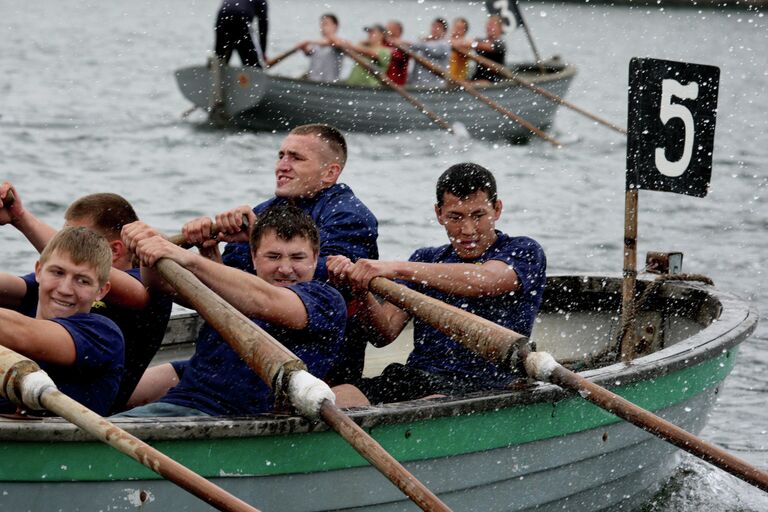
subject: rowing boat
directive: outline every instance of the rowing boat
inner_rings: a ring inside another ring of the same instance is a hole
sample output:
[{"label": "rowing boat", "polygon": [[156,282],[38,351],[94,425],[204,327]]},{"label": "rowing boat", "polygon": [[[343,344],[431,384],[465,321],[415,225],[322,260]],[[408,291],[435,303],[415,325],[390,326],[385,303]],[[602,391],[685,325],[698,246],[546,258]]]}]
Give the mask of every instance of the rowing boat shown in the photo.
[{"label": "rowing boat", "polygon": [[[599,510],[628,509],[648,499],[676,467],[675,448],[554,385],[522,381],[510,390],[380,405],[350,410],[349,415],[455,511]],[[667,282],[645,303],[638,317],[640,335],[653,351],[627,364],[615,362],[614,354],[621,298],[621,279],[597,276],[550,276],[543,304],[532,338],[538,346],[585,377],[697,434],[703,428],[721,384],[733,367],[738,347],[756,328],[757,314],[743,300],[709,286]],[[414,505],[323,423],[311,423],[297,416],[265,415],[247,418],[195,418],[123,419],[115,423],[263,511],[371,510],[376,511],[416,510]],[[0,420],[0,455],[1,508],[14,511],[157,510],[202,510],[205,506],[190,495],[60,419]],[[192,314],[172,319],[161,357],[167,359],[188,353],[200,321]],[[389,361],[367,359],[366,371],[372,373]]]},{"label": "rowing boat", "polygon": [[[223,104],[222,118],[235,127],[263,131],[285,131],[299,125],[321,122],[330,124],[344,131],[379,133],[409,132],[441,128],[391,89],[352,86],[341,83],[323,83],[269,74],[258,68],[224,66],[221,75],[221,96]],[[408,87],[408,91],[432,111],[453,124],[461,123],[472,136],[479,139],[524,142],[532,136],[531,132],[498,112],[478,102],[458,88],[430,88]],[[514,81],[505,81],[475,87],[503,107],[515,113],[541,130],[550,129],[558,105]],[[553,59],[541,65],[523,64],[510,66],[520,80],[537,85],[561,97],[565,95],[576,70],[574,66]],[[176,70],[176,79],[182,94],[197,107],[207,109],[212,103],[214,77],[210,66],[194,66]]]}]

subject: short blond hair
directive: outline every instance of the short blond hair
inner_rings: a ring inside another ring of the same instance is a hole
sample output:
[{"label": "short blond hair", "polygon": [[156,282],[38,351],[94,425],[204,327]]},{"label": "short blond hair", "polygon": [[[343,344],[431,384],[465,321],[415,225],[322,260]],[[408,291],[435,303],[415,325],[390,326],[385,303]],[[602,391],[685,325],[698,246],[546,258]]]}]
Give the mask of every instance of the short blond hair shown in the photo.
[{"label": "short blond hair", "polygon": [[112,263],[112,252],[108,242],[105,237],[89,229],[80,227],[68,227],[59,231],[47,244],[40,256],[40,263],[42,267],[55,252],[68,255],[75,264],[86,264],[92,267],[96,272],[100,288],[107,282]]}]

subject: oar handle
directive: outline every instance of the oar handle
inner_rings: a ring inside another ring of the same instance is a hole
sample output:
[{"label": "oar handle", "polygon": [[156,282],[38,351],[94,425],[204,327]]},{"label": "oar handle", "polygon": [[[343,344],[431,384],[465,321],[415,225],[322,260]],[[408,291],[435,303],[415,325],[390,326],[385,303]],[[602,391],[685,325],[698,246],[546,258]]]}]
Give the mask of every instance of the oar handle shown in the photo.
[{"label": "oar handle", "polygon": [[406,46],[402,44],[397,44],[396,47],[408,55],[421,65],[434,74],[454,85],[463,88],[466,92],[508,118],[530,131],[530,132],[557,147],[561,147],[562,144],[520,116],[505,108],[478,91],[474,86],[467,81],[454,79],[448,71],[438,66],[428,59],[421,55],[412,51]]},{"label": "oar handle", "polygon": [[526,336],[501,327],[490,321],[477,316],[384,278],[378,277],[371,280],[369,290],[466,346],[469,349],[505,369],[511,371],[517,368],[529,341]]},{"label": "oar handle", "polygon": [[[186,249],[191,248],[194,244],[187,242],[186,237],[181,233],[180,233],[169,236],[169,241],[174,244]],[[243,214],[241,228],[243,231],[248,232],[250,227],[249,222],[249,218],[247,214]],[[210,229],[210,238],[215,239],[221,230],[217,224],[213,223]]]},{"label": "oar handle", "polygon": [[450,133],[454,134],[453,128],[441,117],[427,108],[424,104],[373,66],[355,51],[340,44],[339,48],[348,56],[365,69],[381,83],[395,91],[408,101],[436,124]]},{"label": "oar handle", "polygon": [[[43,377],[38,364],[9,349],[0,346],[0,374],[3,385],[0,394],[17,404],[33,408],[43,407],[69,421],[100,440],[133,459],[221,511],[234,512],[259,512],[258,510],[220,488],[112,423],[56,389],[49,377]],[[36,403],[26,403],[32,399]],[[43,380],[43,385],[37,384]]]}]

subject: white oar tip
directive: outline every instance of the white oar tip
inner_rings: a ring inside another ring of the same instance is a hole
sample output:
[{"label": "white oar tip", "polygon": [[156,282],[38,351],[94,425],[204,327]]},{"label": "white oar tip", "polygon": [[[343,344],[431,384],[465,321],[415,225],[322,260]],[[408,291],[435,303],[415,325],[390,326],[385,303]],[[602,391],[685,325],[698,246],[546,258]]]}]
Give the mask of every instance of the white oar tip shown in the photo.
[{"label": "white oar tip", "polygon": [[40,401],[44,392],[50,389],[56,389],[56,385],[44,370],[39,370],[25,375],[21,383],[21,397],[24,405],[33,410],[44,410],[45,408]]},{"label": "white oar tip", "polygon": [[292,404],[300,414],[306,417],[314,419],[319,417],[320,409],[325,399],[335,404],[335,395],[326,383],[303,370],[299,370],[292,373],[288,387],[288,395]]},{"label": "white oar tip", "polygon": [[533,378],[540,381],[549,382],[551,374],[560,365],[548,352],[532,352],[527,357],[525,361],[525,368],[528,375]]}]

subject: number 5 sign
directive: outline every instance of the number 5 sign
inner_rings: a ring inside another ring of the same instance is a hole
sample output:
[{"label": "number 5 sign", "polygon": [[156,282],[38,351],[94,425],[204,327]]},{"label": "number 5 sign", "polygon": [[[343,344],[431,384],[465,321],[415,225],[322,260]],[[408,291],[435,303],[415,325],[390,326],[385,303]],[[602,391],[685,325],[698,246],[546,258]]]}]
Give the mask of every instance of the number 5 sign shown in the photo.
[{"label": "number 5 sign", "polygon": [[712,159],[719,81],[719,67],[650,59],[633,58],[630,63],[627,157],[627,189],[634,188],[671,192],[701,197],[705,197],[711,178]]}]

